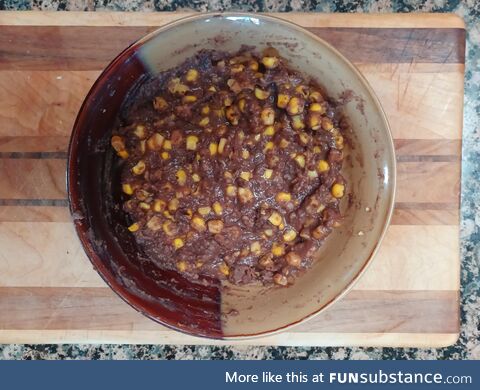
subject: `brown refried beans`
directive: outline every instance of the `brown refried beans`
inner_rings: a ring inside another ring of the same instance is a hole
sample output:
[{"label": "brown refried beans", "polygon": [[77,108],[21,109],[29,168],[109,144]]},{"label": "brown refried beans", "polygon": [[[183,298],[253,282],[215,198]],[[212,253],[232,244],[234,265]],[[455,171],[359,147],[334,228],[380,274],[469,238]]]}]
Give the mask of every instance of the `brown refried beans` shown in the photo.
[{"label": "brown refried beans", "polygon": [[126,107],[110,142],[122,162],[121,184],[125,198],[122,206],[132,224],[128,227],[142,251],[157,265],[178,270],[188,278],[195,279],[202,275],[224,278],[235,284],[258,282],[285,286],[294,283],[295,277],[311,266],[313,254],[340,221],[339,203],[345,192],[345,181],[341,174],[344,124],[332,101],[327,98],[318,85],[288,68],[275,49],[267,47],[261,56],[251,49],[244,49],[233,55],[215,51],[202,51],[178,67],[145,81],[134,93],[133,103]]}]

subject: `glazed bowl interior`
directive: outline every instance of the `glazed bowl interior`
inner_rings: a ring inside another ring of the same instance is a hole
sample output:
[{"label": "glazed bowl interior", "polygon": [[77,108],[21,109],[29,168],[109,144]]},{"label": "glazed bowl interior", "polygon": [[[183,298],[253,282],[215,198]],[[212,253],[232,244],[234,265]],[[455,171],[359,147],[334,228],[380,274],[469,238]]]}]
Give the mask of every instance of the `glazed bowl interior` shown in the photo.
[{"label": "glazed bowl interior", "polygon": [[[68,169],[68,189],[71,210],[79,237],[90,259],[104,280],[125,300],[135,308],[160,323],[194,335],[218,338],[237,338],[268,334],[295,324],[321,311],[347,291],[370,262],[387,228],[393,206],[395,179],[395,161],[392,140],[385,116],[375,96],[359,72],[334,49],[308,32],[294,25],[271,17],[241,14],[198,15],[165,26],[128,48],[111,63],[92,88],[79,113],[71,140]],[[313,267],[288,288],[278,288],[255,286],[228,286],[222,289],[220,280],[211,280],[207,286],[192,283],[173,271],[137,265],[138,249],[126,228],[125,218],[116,205],[120,198],[118,179],[118,164],[109,147],[109,140],[115,119],[130,93],[148,76],[175,67],[202,48],[235,52],[243,45],[253,46],[260,50],[268,46],[274,46],[288,62],[290,67],[318,81],[332,98],[343,99],[343,109],[352,126],[343,172],[348,184],[348,194],[342,206],[345,218],[341,226],[330,235],[318,253]]]}]

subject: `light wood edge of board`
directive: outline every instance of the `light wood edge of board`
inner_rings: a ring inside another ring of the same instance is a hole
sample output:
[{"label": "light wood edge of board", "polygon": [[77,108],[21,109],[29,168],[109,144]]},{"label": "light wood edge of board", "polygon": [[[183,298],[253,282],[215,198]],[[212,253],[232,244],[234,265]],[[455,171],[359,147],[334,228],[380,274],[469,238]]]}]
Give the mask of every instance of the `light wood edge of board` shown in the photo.
[{"label": "light wood edge of board", "polygon": [[235,342],[229,340],[213,340],[184,335],[170,330],[160,331],[136,331],[72,330],[0,330],[0,343],[6,344],[21,343],[31,344],[40,343],[52,344],[65,343],[80,343],[97,344],[101,343],[116,344],[128,343],[133,344],[160,344],[234,346],[248,345],[253,346],[291,346],[334,347],[343,346],[360,347],[364,346],[373,347],[400,347],[437,348],[449,346],[455,343],[459,337],[459,333],[434,333],[430,334],[420,333],[292,333],[285,332],[274,336]]},{"label": "light wood edge of board", "polygon": [[[359,27],[382,28],[460,28],[465,29],[465,22],[460,16],[453,14],[423,13],[417,14],[399,14],[383,13],[369,14],[315,13],[269,13],[268,15],[276,16],[307,27],[347,27],[354,28]],[[198,13],[179,12],[143,13],[119,12],[72,12],[64,13],[60,19],[55,11],[46,11],[42,12],[34,11],[1,11],[0,16],[0,25],[35,26],[158,26]]]}]

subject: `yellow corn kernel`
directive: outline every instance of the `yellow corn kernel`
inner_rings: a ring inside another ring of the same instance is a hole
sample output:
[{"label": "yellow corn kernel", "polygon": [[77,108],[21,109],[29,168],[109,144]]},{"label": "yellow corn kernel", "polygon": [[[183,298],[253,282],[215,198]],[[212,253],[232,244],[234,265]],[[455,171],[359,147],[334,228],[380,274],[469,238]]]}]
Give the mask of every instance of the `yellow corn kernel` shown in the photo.
[{"label": "yellow corn kernel", "polygon": [[230,270],[227,264],[223,262],[219,265],[219,270],[223,275],[228,276],[230,274]]},{"label": "yellow corn kernel", "polygon": [[231,67],[231,73],[238,73],[243,72],[243,71],[245,68],[246,67],[242,64],[237,64]]},{"label": "yellow corn kernel", "polygon": [[198,78],[199,73],[198,72],[196,69],[190,69],[187,71],[186,78],[185,76],[187,82],[193,82],[197,80]]},{"label": "yellow corn kernel", "polygon": [[187,269],[187,263],[184,261],[182,260],[177,262],[176,266],[178,270],[178,271],[183,272],[185,272]]},{"label": "yellow corn kernel", "polygon": [[150,208],[150,204],[149,204],[145,202],[140,202],[139,205],[140,208],[144,210],[149,210]]},{"label": "yellow corn kernel", "polygon": [[262,64],[268,69],[272,69],[277,67],[279,63],[279,59],[276,57],[270,56],[266,56],[262,58]]},{"label": "yellow corn kernel", "polygon": [[301,168],[304,168],[305,166],[305,157],[301,154],[299,154],[295,156],[294,159]]},{"label": "yellow corn kernel", "polygon": [[135,128],[134,133],[139,139],[141,139],[145,138],[145,126],[141,125],[137,125]]},{"label": "yellow corn kernel", "polygon": [[300,94],[305,98],[308,97],[309,93],[308,91],[308,87],[304,85],[298,85],[295,89],[296,92]]},{"label": "yellow corn kernel", "polygon": [[173,245],[175,249],[176,250],[177,250],[184,246],[184,241],[183,239],[178,237],[173,240]]},{"label": "yellow corn kernel", "polygon": [[174,78],[170,80],[168,84],[168,90],[172,93],[184,94],[189,90],[188,86],[185,85],[181,83],[179,78]]},{"label": "yellow corn kernel", "polygon": [[269,179],[271,178],[273,174],[273,170],[271,169],[265,169],[265,171],[262,176],[265,179]]},{"label": "yellow corn kernel", "polygon": [[237,187],[236,187],[233,185],[227,185],[226,190],[226,194],[231,197],[236,196],[237,192]]},{"label": "yellow corn kernel", "polygon": [[286,192],[280,192],[276,194],[275,198],[278,203],[282,203],[291,201],[291,194]]},{"label": "yellow corn kernel", "polygon": [[219,216],[222,215],[223,211],[223,208],[221,204],[217,201],[213,203],[212,207],[215,214]]},{"label": "yellow corn kernel", "polygon": [[182,100],[183,103],[192,103],[196,101],[197,101],[197,97],[194,95],[187,95],[183,97]]},{"label": "yellow corn kernel", "polygon": [[251,190],[250,189],[241,187],[241,188],[238,189],[238,197],[241,203],[247,203],[253,200],[253,194]]},{"label": "yellow corn kernel", "polygon": [[243,180],[248,181],[253,177],[251,176],[253,176],[251,172],[247,172],[243,171],[240,174],[240,176]]},{"label": "yellow corn kernel", "polygon": [[158,199],[154,201],[153,206],[153,210],[156,212],[160,212],[164,210],[166,206],[166,202],[160,199]]},{"label": "yellow corn kernel", "polygon": [[140,226],[138,223],[134,223],[128,227],[128,230],[131,232],[135,232],[139,230]]},{"label": "yellow corn kernel", "polygon": [[198,259],[195,263],[196,268],[198,268],[202,267],[203,263],[204,265],[203,261],[199,260]]},{"label": "yellow corn kernel", "polygon": [[310,140],[308,134],[307,134],[304,132],[300,132],[299,134],[299,138],[302,144],[306,145],[308,144]]},{"label": "yellow corn kernel", "polygon": [[186,139],[186,149],[189,150],[195,150],[197,149],[198,137],[194,135],[188,135]]},{"label": "yellow corn kernel", "polygon": [[168,210],[171,212],[173,212],[177,210],[179,205],[179,200],[176,198],[174,198],[170,200],[168,204]]},{"label": "yellow corn kernel", "polygon": [[301,256],[294,252],[289,252],[285,257],[287,264],[294,267],[300,267],[301,263]]},{"label": "yellow corn kernel", "polygon": [[233,102],[232,98],[230,96],[226,96],[223,101],[224,106],[227,107],[231,106]]},{"label": "yellow corn kernel", "polygon": [[292,229],[288,229],[283,235],[283,237],[284,241],[289,242],[294,241],[297,235],[297,233]]},{"label": "yellow corn kernel", "polygon": [[209,123],[209,117],[205,117],[201,119],[198,124],[200,125],[198,126],[204,127],[208,125]]},{"label": "yellow corn kernel", "polygon": [[133,189],[131,185],[127,183],[125,184],[123,184],[122,187],[123,192],[128,195],[132,195],[133,193]]},{"label": "yellow corn kernel", "polygon": [[217,143],[212,143],[214,142],[210,143],[209,147],[210,155],[213,156],[217,154],[218,147]]},{"label": "yellow corn kernel", "polygon": [[331,191],[332,195],[336,198],[342,198],[344,195],[344,191],[345,187],[344,185],[339,183],[335,183],[332,187]]},{"label": "yellow corn kernel", "polygon": [[217,234],[221,232],[223,230],[224,224],[222,220],[211,220],[207,222],[209,232],[213,234]]},{"label": "yellow corn kernel", "polygon": [[257,61],[253,60],[252,60],[249,65],[249,68],[253,71],[255,72],[258,71],[259,65]]},{"label": "yellow corn kernel", "polygon": [[283,244],[280,244],[274,243],[271,251],[273,255],[277,257],[282,256],[285,252],[285,250]]},{"label": "yellow corn kernel", "polygon": [[250,244],[250,250],[254,255],[258,255],[257,256],[261,254],[261,246],[260,242],[256,241]]},{"label": "yellow corn kernel", "polygon": [[164,210],[166,211],[163,211],[163,214],[165,218],[172,220],[174,220],[174,218],[168,210]]},{"label": "yellow corn kernel", "polygon": [[233,175],[228,171],[226,171],[225,170],[224,175],[225,178],[231,180],[229,179],[233,179]]},{"label": "yellow corn kernel", "polygon": [[143,160],[141,160],[137,162],[137,164],[133,167],[132,168],[132,172],[136,175],[140,175],[144,173],[146,169],[146,166]]},{"label": "yellow corn kernel", "polygon": [[246,102],[244,98],[243,98],[238,101],[238,106],[239,110],[243,113],[245,110],[245,108]]},{"label": "yellow corn kernel", "polygon": [[124,150],[125,150],[125,144],[123,138],[120,136],[114,135],[116,136],[112,136],[111,141],[111,145],[116,152],[120,152]]},{"label": "yellow corn kernel", "polygon": [[120,151],[117,153],[119,157],[122,157],[120,158],[124,159],[128,158],[129,155],[127,151],[125,150],[121,150],[123,151]]},{"label": "yellow corn kernel", "polygon": [[214,87],[213,85],[209,87],[208,90],[208,91],[212,92],[216,92],[216,90],[215,85]]},{"label": "yellow corn kernel", "polygon": [[273,136],[275,134],[275,130],[274,126],[271,125],[266,127],[263,133],[263,135],[268,136]]},{"label": "yellow corn kernel", "polygon": [[202,232],[206,230],[206,225],[205,221],[202,217],[198,216],[195,216],[192,218],[191,225],[196,231]]},{"label": "yellow corn kernel", "polygon": [[287,112],[291,115],[297,115],[303,112],[303,105],[298,97],[292,97],[288,103],[287,108]]},{"label": "yellow corn kernel", "polygon": [[225,115],[229,122],[233,125],[237,125],[239,120],[240,115],[239,114],[236,107],[235,106],[231,106],[227,108],[225,112]]},{"label": "yellow corn kernel", "polygon": [[279,226],[283,223],[283,219],[281,215],[277,212],[275,211],[274,210],[268,219],[268,220],[271,224],[275,226]]},{"label": "yellow corn kernel", "polygon": [[283,138],[281,139],[279,144],[280,148],[285,149],[290,143],[289,141]]},{"label": "yellow corn kernel", "polygon": [[312,91],[309,95],[309,100],[313,102],[320,102],[324,100],[323,97],[320,92],[316,91]]},{"label": "yellow corn kernel", "polygon": [[148,139],[147,144],[148,148],[151,150],[157,150],[161,148],[164,141],[164,137],[160,134],[159,133],[155,133]]},{"label": "yellow corn kernel", "polygon": [[254,91],[255,97],[260,100],[264,100],[268,98],[270,94],[269,91],[265,91],[261,89],[258,87],[256,87]]},{"label": "yellow corn kernel", "polygon": [[162,228],[165,234],[169,236],[172,236],[175,232],[174,226],[172,221],[166,221],[162,224]]},{"label": "yellow corn kernel", "polygon": [[344,140],[343,136],[339,135],[338,134],[335,138],[335,142],[338,149],[342,149],[344,145]]},{"label": "yellow corn kernel", "polygon": [[187,179],[187,175],[185,171],[186,170],[180,169],[176,172],[176,176],[178,184],[182,186],[186,184]]},{"label": "yellow corn kernel", "polygon": [[195,174],[192,174],[192,180],[196,183],[200,182],[201,178],[197,173],[193,173]]},{"label": "yellow corn kernel", "polygon": [[254,141],[257,142],[261,139],[261,135],[260,134],[256,134],[254,137]]},{"label": "yellow corn kernel", "polygon": [[268,229],[264,230],[264,233],[266,237],[272,237],[273,235],[273,230],[271,229]]},{"label": "yellow corn kernel", "polygon": [[210,112],[210,107],[207,105],[203,107],[202,106],[201,113],[204,115],[208,115]]},{"label": "yellow corn kernel", "polygon": [[333,124],[331,120],[332,119],[326,118],[322,118],[322,120],[321,125],[324,130],[329,131],[333,129]]},{"label": "yellow corn kernel", "polygon": [[317,168],[318,172],[322,173],[327,171],[331,168],[330,167],[328,162],[324,160],[320,160],[317,164]]},{"label": "yellow corn kernel", "polygon": [[167,102],[164,98],[160,97],[155,97],[153,101],[153,106],[155,110],[161,111],[167,108],[168,106]]},{"label": "yellow corn kernel", "polygon": [[320,129],[321,125],[321,116],[318,114],[310,114],[308,118],[308,123],[309,127],[313,130],[317,130]]},{"label": "yellow corn kernel", "polygon": [[319,146],[314,146],[313,151],[314,153],[318,153],[317,154],[322,152],[322,148]]},{"label": "yellow corn kernel", "polygon": [[273,279],[274,283],[279,285],[282,286],[287,286],[288,284],[288,280],[286,276],[280,273],[276,273],[273,277]]},{"label": "yellow corn kernel", "polygon": [[312,103],[309,108],[310,111],[313,112],[317,113],[324,114],[326,110],[324,105],[323,105],[319,103]]},{"label": "yellow corn kernel", "polygon": [[166,160],[170,158],[170,154],[167,152],[165,151],[161,153],[161,155],[162,159]]},{"label": "yellow corn kernel", "polygon": [[264,149],[264,153],[270,150],[273,150],[274,148],[274,143],[270,141],[266,143]]},{"label": "yellow corn kernel", "polygon": [[248,159],[250,156],[250,152],[248,151],[249,150],[243,149],[241,153],[243,159]]},{"label": "yellow corn kernel", "polygon": [[305,124],[303,120],[302,116],[298,115],[294,115],[293,117],[292,115],[292,127],[296,130],[300,130],[305,128]]},{"label": "yellow corn kernel", "polygon": [[264,108],[261,112],[260,116],[261,116],[262,123],[265,125],[273,125],[274,123],[275,117],[275,113],[273,109],[271,108]]},{"label": "yellow corn kernel", "polygon": [[191,219],[193,215],[193,213],[192,208],[191,210],[190,208],[186,210],[186,215],[189,216],[187,217]]},{"label": "yellow corn kernel", "polygon": [[217,149],[219,154],[223,154],[223,153],[227,140],[226,138],[222,138],[219,140],[218,149]]},{"label": "yellow corn kernel", "polygon": [[278,94],[277,103],[277,107],[284,109],[286,108],[290,100],[290,96],[289,96],[285,94]]},{"label": "yellow corn kernel", "polygon": [[168,139],[164,141],[163,145],[163,149],[167,150],[171,150],[172,148],[172,144],[171,140],[168,140]]},{"label": "yellow corn kernel", "polygon": [[208,215],[211,211],[211,207],[207,206],[203,206],[205,207],[199,207],[198,209],[198,213],[203,216],[204,216]]},{"label": "yellow corn kernel", "polygon": [[147,228],[153,231],[157,231],[161,229],[162,227],[161,221],[160,217],[156,216],[154,216],[146,223]]}]

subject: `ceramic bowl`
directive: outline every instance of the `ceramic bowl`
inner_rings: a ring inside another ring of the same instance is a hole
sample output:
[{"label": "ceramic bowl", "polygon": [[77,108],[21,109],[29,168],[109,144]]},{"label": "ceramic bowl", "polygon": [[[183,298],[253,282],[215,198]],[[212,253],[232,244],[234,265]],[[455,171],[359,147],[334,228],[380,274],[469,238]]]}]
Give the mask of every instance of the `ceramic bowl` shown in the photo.
[{"label": "ceramic bowl", "polygon": [[[89,92],[77,117],[70,143],[68,167],[68,193],[71,212],[78,235],[88,256],[96,269],[110,287],[131,306],[152,319],[171,328],[194,335],[214,338],[235,339],[270,334],[299,323],[326,309],[348,291],[372,261],[388,226],[393,207],[395,183],[395,161],[393,143],[387,120],[378,100],[366,81],[353,65],[331,46],[299,26],[276,18],[252,14],[223,13],[193,16],[169,24],[148,35],[125,50],[103,72]],[[249,286],[230,286],[224,289],[220,280],[212,279],[208,286],[191,283],[176,272],[155,268],[140,268],[136,260],[138,251],[132,236],[127,230],[125,217],[116,205],[120,199],[118,163],[109,147],[110,134],[116,117],[129,92],[147,76],[176,66],[201,49],[217,49],[235,52],[244,44],[260,49],[272,44],[294,69],[319,81],[331,97],[344,100],[344,111],[352,124],[353,132],[343,171],[348,183],[349,194],[341,208],[346,216],[342,226],[333,232],[319,251],[314,266],[289,288]]]}]

